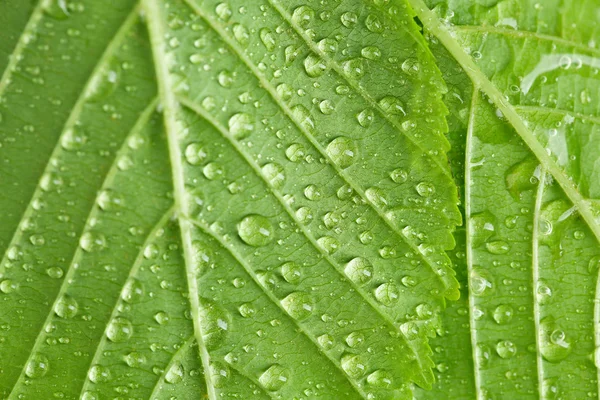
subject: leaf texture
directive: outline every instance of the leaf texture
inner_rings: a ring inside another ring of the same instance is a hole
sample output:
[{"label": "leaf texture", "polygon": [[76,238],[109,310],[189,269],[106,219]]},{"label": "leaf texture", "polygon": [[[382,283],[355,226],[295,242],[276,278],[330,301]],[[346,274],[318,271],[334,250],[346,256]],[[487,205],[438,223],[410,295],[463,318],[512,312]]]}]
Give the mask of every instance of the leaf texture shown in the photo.
[{"label": "leaf texture", "polygon": [[[464,305],[455,304],[444,317],[447,330],[456,336],[452,341],[467,344],[470,338],[472,359],[465,359],[467,345],[455,350],[442,341],[439,360],[445,363],[433,392],[419,392],[419,398],[436,398],[436,393],[463,390],[464,397],[489,398],[577,398],[598,396],[598,372],[594,364],[597,341],[597,288],[598,238],[597,197],[594,186],[599,176],[589,152],[597,153],[595,121],[596,113],[587,94],[597,85],[596,75],[594,29],[586,29],[586,15],[596,7],[590,2],[534,3],[503,1],[474,5],[470,2],[431,3],[435,13],[428,11],[421,2],[413,1],[425,29],[432,33],[432,47],[449,88],[446,101],[451,113],[451,137],[457,149],[464,145],[465,267],[469,277],[468,314]],[[565,20],[572,21],[575,31],[563,24]],[[470,383],[458,388],[457,381]]]},{"label": "leaf texture", "polygon": [[2,45],[13,49],[0,82],[2,187],[0,292],[4,312],[0,313],[0,398],[99,398],[110,396],[141,398],[243,397],[248,398],[410,398],[413,382],[426,388],[433,382],[428,336],[434,336],[446,298],[456,299],[459,287],[446,252],[454,246],[452,231],[461,221],[455,186],[448,165],[443,80],[406,4],[380,5],[345,0],[334,8],[274,1],[263,4],[147,0],[112,3],[55,1],[17,8],[11,1],[0,6],[19,10],[12,29],[17,40]]}]

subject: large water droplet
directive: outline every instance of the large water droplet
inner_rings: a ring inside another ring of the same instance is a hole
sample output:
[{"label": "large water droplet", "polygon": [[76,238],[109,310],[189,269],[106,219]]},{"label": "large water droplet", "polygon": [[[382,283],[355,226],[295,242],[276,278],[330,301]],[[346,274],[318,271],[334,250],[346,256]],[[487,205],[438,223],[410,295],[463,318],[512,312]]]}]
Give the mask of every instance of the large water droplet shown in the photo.
[{"label": "large water droplet", "polygon": [[361,257],[356,257],[346,264],[344,271],[347,276],[355,283],[359,285],[363,285],[371,280],[373,276],[373,267],[369,260],[365,258]]},{"label": "large water droplet", "polygon": [[133,327],[131,322],[127,319],[121,317],[117,317],[112,319],[107,328],[106,334],[109,340],[113,342],[122,342],[128,340],[132,336],[133,332]]},{"label": "large water droplet", "polygon": [[512,341],[506,340],[497,343],[496,347],[496,351],[497,353],[500,357],[505,359],[513,357],[517,352],[517,347]]},{"label": "large water droplet", "polygon": [[378,286],[375,290],[375,297],[380,303],[388,306],[393,304],[398,301],[399,297],[399,292],[398,288],[396,284],[389,282],[391,283],[384,283]]},{"label": "large water droplet", "polygon": [[76,316],[78,312],[78,304],[76,300],[72,297],[65,294],[59,299],[54,308],[56,315],[62,318],[68,319],[72,318]]},{"label": "large water droplet", "polygon": [[360,355],[352,354],[344,354],[341,359],[341,364],[342,368],[350,377],[354,378],[358,378],[364,375],[367,369],[367,365],[362,359]]},{"label": "large water droplet", "polygon": [[192,165],[198,165],[205,161],[207,157],[207,152],[204,146],[201,143],[195,142],[187,145],[185,151],[185,158],[188,163]]},{"label": "large water droplet", "polygon": [[265,217],[257,214],[253,214],[245,217],[237,226],[238,234],[243,241],[249,245],[254,246],[263,246],[269,243],[273,240],[274,232],[273,227],[269,220]]},{"label": "large water droplet", "polygon": [[281,305],[291,317],[295,319],[300,320],[304,319],[308,317],[313,313],[314,307],[314,302],[311,296],[304,292],[293,292],[281,300]]},{"label": "large water droplet", "polygon": [[304,67],[306,72],[308,76],[313,77],[317,77],[322,75],[326,71],[327,67],[323,60],[319,57],[313,54],[309,54],[304,61]]},{"label": "large water droplet", "polygon": [[284,263],[281,267],[281,272],[283,277],[288,283],[297,284],[301,280],[302,276],[302,271],[299,265],[292,261]]},{"label": "large water droplet", "polygon": [[47,357],[39,353],[35,353],[28,363],[25,369],[25,374],[30,378],[38,378],[42,377],[48,373],[49,367],[49,362]]},{"label": "large water droplet", "polygon": [[106,247],[106,241],[105,236],[101,234],[96,232],[88,231],[81,236],[80,241],[80,245],[82,249],[88,252],[96,252],[101,250]]},{"label": "large water droplet", "polygon": [[178,362],[174,362],[169,368],[165,375],[165,380],[167,383],[174,384],[178,383],[182,381],[184,376],[184,369],[182,364]]},{"label": "large water droplet", "polygon": [[285,179],[284,170],[282,166],[276,163],[268,163],[262,167],[262,171],[266,179],[274,188],[278,189],[282,187],[284,183]]},{"label": "large water droplet", "polygon": [[326,152],[333,162],[341,168],[346,168],[352,165],[358,156],[358,150],[355,142],[351,139],[346,137],[340,136],[331,141],[326,148]]},{"label": "large water droplet", "polygon": [[111,372],[109,368],[105,366],[103,366],[96,364],[91,367],[88,373],[88,378],[94,383],[105,383],[111,380]]},{"label": "large water droplet", "polygon": [[368,384],[373,386],[382,388],[386,388],[390,387],[392,383],[392,379],[391,375],[387,372],[383,370],[377,370],[368,375],[367,380]]},{"label": "large water droplet", "polygon": [[511,321],[514,314],[514,310],[513,310],[512,306],[505,304],[504,305],[500,305],[495,308],[493,315],[494,320],[499,324],[506,324]]},{"label": "large water droplet", "polygon": [[306,6],[301,6],[294,9],[292,16],[292,22],[296,24],[301,27],[306,27],[310,21],[314,18],[314,11],[310,7]]},{"label": "large water droplet", "polygon": [[260,376],[258,380],[261,385],[266,389],[270,391],[275,391],[280,389],[288,382],[290,374],[288,369],[279,364],[274,364],[264,371]]},{"label": "large water droplet", "polygon": [[122,299],[128,303],[133,303],[139,301],[143,297],[144,293],[144,286],[142,282],[134,278],[130,278],[126,283],[121,294]]},{"label": "large water droplet", "polygon": [[273,51],[275,48],[276,42],[275,37],[270,29],[266,28],[264,28],[260,30],[259,35],[261,41],[264,45],[268,51]]},{"label": "large water droplet", "polygon": [[229,129],[230,133],[235,139],[240,140],[245,138],[250,135],[254,128],[254,123],[251,116],[246,113],[237,113],[232,116],[228,121]]},{"label": "large water droplet", "polygon": [[540,341],[539,346],[541,354],[547,361],[555,363],[565,359],[570,353],[572,349],[571,344],[567,337],[566,333],[557,325],[553,318],[547,317],[540,321]]}]

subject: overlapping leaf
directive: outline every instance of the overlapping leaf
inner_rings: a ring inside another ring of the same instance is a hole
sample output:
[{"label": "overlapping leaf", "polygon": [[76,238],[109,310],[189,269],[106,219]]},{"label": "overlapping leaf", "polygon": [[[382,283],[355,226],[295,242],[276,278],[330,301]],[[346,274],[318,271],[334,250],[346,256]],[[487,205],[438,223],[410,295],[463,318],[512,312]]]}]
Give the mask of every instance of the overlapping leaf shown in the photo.
[{"label": "overlapping leaf", "polygon": [[[513,1],[495,2],[452,2],[437,5],[435,15],[415,0],[424,27],[433,33],[433,47],[449,87],[446,99],[451,111],[451,136],[457,152],[464,145],[466,235],[466,268],[469,275],[469,303],[455,304],[446,316],[446,327],[455,337],[440,339],[440,380],[434,391],[418,393],[421,398],[433,398],[441,392],[453,392],[465,397],[490,398],[571,398],[598,397],[598,373],[594,364],[597,341],[597,296],[598,232],[596,183],[599,177],[597,167],[598,142],[596,101],[597,73],[595,41],[596,30],[586,28],[596,7],[593,2],[531,3]],[[469,346],[473,355],[472,360],[465,357]]]}]

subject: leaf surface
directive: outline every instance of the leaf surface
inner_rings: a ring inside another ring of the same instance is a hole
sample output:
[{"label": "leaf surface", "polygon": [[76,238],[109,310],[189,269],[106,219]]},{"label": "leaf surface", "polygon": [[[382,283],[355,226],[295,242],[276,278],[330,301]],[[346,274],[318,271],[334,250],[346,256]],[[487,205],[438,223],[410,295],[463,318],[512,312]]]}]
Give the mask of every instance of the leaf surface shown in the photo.
[{"label": "leaf surface", "polygon": [[458,297],[458,284],[445,251],[455,246],[452,232],[460,220],[456,190],[448,165],[443,81],[406,4],[390,9],[346,0],[336,8],[272,1],[259,6],[245,2],[125,1],[114,4],[39,1],[24,27],[15,21],[15,33],[22,29],[0,82],[2,182],[1,246],[0,291],[4,312],[0,316],[0,393],[3,398],[52,397],[94,399],[110,395],[140,398],[202,397],[307,398],[410,398],[413,382],[427,388],[433,382],[428,336],[434,336],[445,299]]}]

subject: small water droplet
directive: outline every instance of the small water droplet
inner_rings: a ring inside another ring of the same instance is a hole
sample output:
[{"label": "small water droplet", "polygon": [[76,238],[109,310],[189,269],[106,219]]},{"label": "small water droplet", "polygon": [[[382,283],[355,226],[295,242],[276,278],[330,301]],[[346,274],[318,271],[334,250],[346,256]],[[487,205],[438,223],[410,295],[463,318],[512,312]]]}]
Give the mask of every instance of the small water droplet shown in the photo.
[{"label": "small water droplet", "polygon": [[26,366],[25,373],[28,377],[33,379],[42,377],[46,375],[49,369],[49,362],[47,357],[39,353],[35,353],[29,361]]},{"label": "small water droplet", "polygon": [[326,148],[326,152],[333,162],[341,168],[347,168],[352,165],[358,156],[358,150],[356,144],[349,138],[341,136],[331,141]]},{"label": "small water droplet", "polygon": [[72,318],[76,316],[78,312],[78,304],[76,300],[72,297],[65,294],[59,299],[54,308],[54,311],[56,315],[62,318],[68,319]]},{"label": "small water droplet", "polygon": [[304,292],[293,292],[281,300],[281,305],[292,318],[299,320],[306,319],[313,313],[314,309],[314,302],[311,296]]},{"label": "small water droplet", "polygon": [[246,113],[237,113],[230,118],[228,122],[230,132],[233,137],[238,140],[244,139],[250,135],[254,128],[254,123],[251,116]]},{"label": "small water droplet", "polygon": [[393,304],[398,301],[399,297],[399,292],[398,288],[395,283],[384,283],[378,286],[375,290],[375,298],[382,304],[389,306]]},{"label": "small water droplet", "polygon": [[259,383],[266,389],[270,391],[275,391],[280,389],[288,382],[290,374],[288,369],[279,364],[274,364],[259,376]]}]

